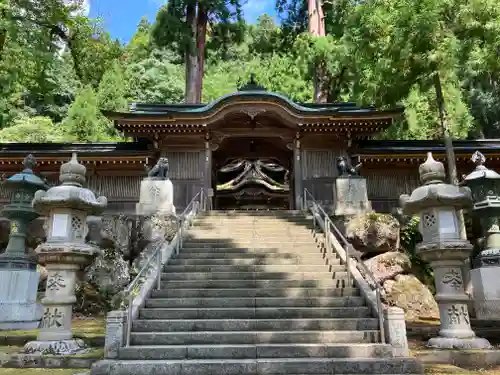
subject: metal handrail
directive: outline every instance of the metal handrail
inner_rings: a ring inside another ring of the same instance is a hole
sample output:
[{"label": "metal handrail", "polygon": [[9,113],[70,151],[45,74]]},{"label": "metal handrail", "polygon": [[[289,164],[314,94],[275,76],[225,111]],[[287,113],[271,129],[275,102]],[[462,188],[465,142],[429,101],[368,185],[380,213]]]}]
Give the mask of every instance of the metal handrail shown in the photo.
[{"label": "metal handrail", "polygon": [[[128,296],[127,318],[126,325],[126,347],[130,347],[131,330],[132,326],[133,314],[132,308],[134,298],[133,291],[146,272],[152,266],[154,261],[156,261],[157,272],[156,279],[156,286],[157,290],[161,290],[162,249],[166,239],[163,239],[156,243],[152,254],[133,280],[124,291],[123,293]],[[176,238],[176,254],[178,254],[183,245],[183,229],[185,220],[189,213],[197,211],[200,207],[203,200],[203,189],[197,193],[184,210],[182,214],[177,217],[178,221],[177,231],[172,242]]]},{"label": "metal handrail", "polygon": [[[369,286],[375,290],[381,340],[384,345],[386,341],[385,338],[384,313],[381,296],[382,292],[382,286],[361,259],[359,255],[355,252],[353,247],[337,227],[332,221],[329,216],[321,206],[315,199],[313,195],[305,188],[303,199],[304,209],[308,211],[308,199],[312,202],[318,210],[320,215],[323,216],[325,226],[324,235],[326,248],[329,253],[333,250],[330,241],[331,228],[334,232],[334,236],[342,242],[346,253],[347,282],[350,288],[352,276],[350,267],[351,257],[352,257],[356,260],[355,265],[364,275],[370,279]],[[316,219],[313,214],[313,225],[316,229]]]}]

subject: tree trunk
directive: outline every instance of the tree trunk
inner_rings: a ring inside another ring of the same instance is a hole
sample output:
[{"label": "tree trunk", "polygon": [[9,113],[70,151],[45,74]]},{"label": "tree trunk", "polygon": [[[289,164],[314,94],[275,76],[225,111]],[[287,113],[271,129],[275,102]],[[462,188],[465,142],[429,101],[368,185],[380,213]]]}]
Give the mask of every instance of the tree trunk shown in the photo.
[{"label": "tree trunk", "polygon": [[196,19],[196,6],[195,2],[190,2],[187,7],[186,12],[186,23],[189,27],[190,35],[189,41],[186,47],[185,60],[186,68],[186,79],[185,102],[189,104],[193,104],[197,102],[196,92],[197,86],[197,82],[198,62],[196,50],[196,28],[197,24]]},{"label": "tree trunk", "polygon": [[197,78],[196,97],[197,103],[201,103],[202,98],[204,74],[205,56],[206,37],[207,31],[208,17],[207,13],[205,9],[202,5],[199,5],[198,8],[196,41],[197,43],[197,59],[198,67]]},{"label": "tree trunk", "polygon": [[7,36],[7,29],[0,29],[0,61],[2,61],[3,57],[3,51],[4,49]]},{"label": "tree trunk", "polygon": [[326,71],[326,67],[322,65],[317,66],[315,73],[314,82],[314,99],[316,103],[326,103],[328,100],[328,81],[329,83],[328,75]]},{"label": "tree trunk", "polygon": [[434,86],[436,93],[436,95],[441,132],[444,140],[447,158],[449,178],[450,183],[456,185],[458,182],[458,174],[457,170],[454,150],[449,127],[442,88],[439,72],[434,73]]},{"label": "tree trunk", "polygon": [[[438,109],[441,130],[444,141],[446,151],[448,168],[449,183],[455,185],[459,184],[455,155],[446,111],[445,104],[439,72],[437,69],[433,77]],[[467,240],[467,235],[465,226],[465,222],[463,214],[463,210],[458,210],[458,223],[460,231],[460,235],[463,240]]]}]

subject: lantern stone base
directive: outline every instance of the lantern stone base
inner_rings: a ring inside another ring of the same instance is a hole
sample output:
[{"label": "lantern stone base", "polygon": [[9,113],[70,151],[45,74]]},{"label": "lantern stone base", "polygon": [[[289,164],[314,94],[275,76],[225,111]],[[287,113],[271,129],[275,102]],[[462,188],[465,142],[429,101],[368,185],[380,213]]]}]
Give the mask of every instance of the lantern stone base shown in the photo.
[{"label": "lantern stone base", "polygon": [[491,348],[491,345],[487,339],[477,337],[467,338],[456,338],[440,337],[436,337],[430,339],[427,344],[427,347],[435,348],[440,349],[487,349]]},{"label": "lantern stone base", "polygon": [[48,341],[36,341],[28,342],[24,347],[24,353],[28,354],[55,355],[66,355],[83,354],[88,353],[90,349],[86,345],[84,341],[80,339],[68,339],[70,340]]},{"label": "lantern stone base", "polygon": [[358,176],[352,176],[348,177],[337,177],[333,186],[334,216],[349,216],[361,214],[372,211],[371,203],[368,199],[367,190],[366,179]]},{"label": "lantern stone base", "polygon": [[39,278],[39,274],[36,270],[26,269],[0,269],[0,330],[29,330],[38,328],[42,314],[42,307],[36,301]]},{"label": "lantern stone base", "polygon": [[482,267],[473,269],[470,271],[470,275],[473,287],[474,305],[477,320],[500,320],[500,285],[498,281],[500,278],[500,267]]},{"label": "lantern stone base", "polygon": [[169,180],[154,180],[147,178],[141,182],[139,203],[136,204],[136,211],[138,215],[143,215],[145,216],[157,214],[163,214],[167,215],[176,213],[173,201],[173,183]]}]

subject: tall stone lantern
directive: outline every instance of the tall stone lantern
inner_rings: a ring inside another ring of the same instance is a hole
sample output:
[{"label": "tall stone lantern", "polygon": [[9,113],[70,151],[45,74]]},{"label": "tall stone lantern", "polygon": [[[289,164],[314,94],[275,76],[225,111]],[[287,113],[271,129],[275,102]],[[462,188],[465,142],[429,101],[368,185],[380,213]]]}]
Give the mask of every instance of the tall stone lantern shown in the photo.
[{"label": "tall stone lantern", "polygon": [[46,267],[48,274],[45,296],[42,300],[44,308],[38,340],[26,344],[24,349],[26,353],[48,353],[57,355],[77,353],[85,347],[81,340],[74,340],[72,333],[72,306],[76,302],[75,291],[77,273],[92,262],[93,257],[100,251],[94,245],[85,243],[85,238],[88,231],[87,222],[87,215],[99,215],[108,203],[105,197],[96,198],[93,192],[81,186],[85,183],[86,168],[78,162],[76,154],[73,154],[71,160],[60,167],[60,178],[61,185],[51,188],[47,191],[37,191],[33,200],[32,205],[37,212],[48,217],[47,241],[36,248],[39,263]]},{"label": "tall stone lantern", "polygon": [[429,347],[445,349],[457,348],[466,349],[476,349],[489,348],[490,344],[486,339],[476,337],[471,328],[468,307],[469,298],[465,293],[461,267],[470,254],[473,247],[468,241],[461,239],[458,215],[458,210],[470,207],[472,203],[471,190],[466,187],[460,187],[445,183],[446,175],[444,165],[433,158],[431,153],[428,153],[426,162],[421,165],[419,169],[420,178],[422,185],[414,190],[410,196],[402,195],[400,199],[403,211],[406,215],[420,215],[420,229],[423,239],[416,249],[421,258],[429,262],[434,272],[436,291],[436,300],[439,304],[441,327],[438,337],[432,338],[427,342]]},{"label": "tall stone lantern", "polygon": [[21,329],[33,329],[38,327],[40,318],[39,306],[36,302],[39,274],[36,270],[36,259],[33,255],[27,254],[25,245],[29,223],[39,216],[32,207],[31,202],[36,191],[47,189],[46,183],[32,172],[36,164],[36,159],[30,154],[25,158],[23,163],[24,167],[23,171],[7,179],[3,184],[10,195],[10,201],[2,211],[2,215],[10,220],[11,229],[8,243],[5,253],[0,256],[0,329],[6,330]]},{"label": "tall stone lantern", "polygon": [[477,319],[498,319],[500,312],[500,288],[498,280],[500,279],[500,174],[484,166],[485,158],[480,152],[476,151],[472,156],[472,160],[476,165],[475,170],[464,178],[463,183],[471,189],[474,202],[472,213],[480,220],[483,236],[480,253],[473,261],[474,269],[470,270],[474,296],[474,304]]}]

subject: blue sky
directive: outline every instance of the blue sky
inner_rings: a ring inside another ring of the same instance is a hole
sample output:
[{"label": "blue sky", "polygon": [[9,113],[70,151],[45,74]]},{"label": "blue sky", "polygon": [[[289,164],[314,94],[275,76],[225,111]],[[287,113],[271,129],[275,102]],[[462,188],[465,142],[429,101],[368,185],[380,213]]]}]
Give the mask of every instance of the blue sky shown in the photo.
[{"label": "blue sky", "polygon": [[[142,17],[147,16],[152,22],[160,6],[167,1],[161,0],[90,0],[90,17],[99,17],[103,19],[106,28],[113,38],[117,38],[123,42],[128,42],[135,32],[136,27]],[[275,0],[248,0],[244,8],[245,16],[246,20],[251,23],[255,22],[258,16],[264,13],[275,15]]]}]

